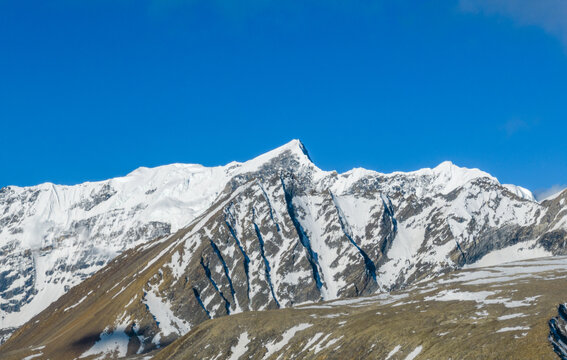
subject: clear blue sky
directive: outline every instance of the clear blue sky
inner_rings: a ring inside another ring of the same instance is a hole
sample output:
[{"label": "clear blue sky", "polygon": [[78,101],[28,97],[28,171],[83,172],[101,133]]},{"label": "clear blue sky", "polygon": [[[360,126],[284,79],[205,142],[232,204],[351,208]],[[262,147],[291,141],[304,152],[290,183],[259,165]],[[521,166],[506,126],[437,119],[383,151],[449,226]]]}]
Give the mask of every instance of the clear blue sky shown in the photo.
[{"label": "clear blue sky", "polygon": [[0,185],[31,185],[46,181],[69,184],[123,175],[137,167],[186,162],[214,165],[246,160],[297,137],[303,141],[319,168],[343,171],[359,166],[381,171],[412,170],[450,160],[461,166],[478,167],[505,181],[537,190],[567,184],[567,7],[562,0],[544,2],[520,0],[372,1],[304,0],[300,1],[158,0],[0,0]]}]

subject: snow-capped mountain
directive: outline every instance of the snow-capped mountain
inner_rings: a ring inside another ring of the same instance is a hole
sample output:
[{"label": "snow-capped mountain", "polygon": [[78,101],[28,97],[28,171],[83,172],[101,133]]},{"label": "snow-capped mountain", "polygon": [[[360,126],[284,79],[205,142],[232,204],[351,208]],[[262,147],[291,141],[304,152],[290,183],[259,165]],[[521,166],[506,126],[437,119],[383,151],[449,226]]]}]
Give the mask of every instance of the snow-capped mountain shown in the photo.
[{"label": "snow-capped mountain", "polygon": [[125,250],[154,239],[168,235],[187,225],[210,206],[231,178],[245,172],[254,171],[273,155],[289,147],[302,146],[297,140],[243,164],[235,162],[219,167],[206,167],[194,164],[175,164],[153,168],[140,168],[124,177],[97,182],[89,182],[73,186],[64,186],[47,183],[30,187],[9,186],[0,189],[0,344],[5,331],[20,326],[61,296],[69,289],[99,270],[109,261]]},{"label": "snow-capped mountain", "polygon": [[[170,342],[207,319],[250,310],[274,309],[310,302],[357,296],[396,289],[472,264],[488,264],[567,253],[567,191],[552,199],[538,204],[527,189],[503,184],[481,170],[460,168],[447,161],[432,169],[385,174],[358,168],[342,174],[317,169],[300,141],[294,141],[245,163],[234,163],[209,169],[198,165],[173,165],[150,169],[139,169],[123,178],[74,186],[41,185],[28,188],[6,187],[0,192],[0,292],[1,326],[6,332],[25,323],[72,287],[76,287],[33,320],[46,325],[34,335],[28,322],[6,345],[17,343],[24,335],[31,345],[42,334],[57,334],[71,322],[82,329],[66,339],[80,344],[72,355],[96,354],[108,337],[118,336],[126,347],[121,354],[151,351]],[[84,318],[84,314],[97,314],[97,322]],[[53,317],[61,320],[54,326]]]}]

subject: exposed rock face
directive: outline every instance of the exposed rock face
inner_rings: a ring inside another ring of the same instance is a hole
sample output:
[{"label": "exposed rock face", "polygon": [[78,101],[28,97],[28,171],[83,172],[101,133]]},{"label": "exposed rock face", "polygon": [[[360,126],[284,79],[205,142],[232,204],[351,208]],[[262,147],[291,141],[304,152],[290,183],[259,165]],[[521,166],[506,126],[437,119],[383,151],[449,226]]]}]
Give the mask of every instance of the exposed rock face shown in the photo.
[{"label": "exposed rock face", "polygon": [[[358,168],[343,174],[322,171],[313,164],[301,143],[295,141],[246,163],[210,169],[191,165],[138,170],[124,178],[73,187],[4,188],[0,196],[1,230],[1,275],[2,327],[18,326],[41,309],[33,300],[54,293],[44,306],[109,262],[117,254],[134,247],[91,278],[69,292],[38,318],[50,325],[52,315],[62,319],[103,310],[97,322],[82,325],[92,333],[88,341],[82,339],[73,357],[96,345],[97,339],[119,331],[132,340],[127,352],[147,352],[171,342],[205,320],[246,311],[289,307],[302,303],[351,297],[396,289],[474,263],[490,263],[564,253],[567,233],[566,193],[540,204],[525,189],[502,184],[483,171],[460,168],[450,163],[410,173],[383,174]],[[31,336],[26,325],[16,336]],[[115,309],[103,305],[111,302],[119,305]]]},{"label": "exposed rock face", "polygon": [[553,318],[549,322],[550,331],[549,340],[553,346],[554,350],[561,359],[567,359],[567,308],[566,304],[561,304],[558,308],[558,316]]}]

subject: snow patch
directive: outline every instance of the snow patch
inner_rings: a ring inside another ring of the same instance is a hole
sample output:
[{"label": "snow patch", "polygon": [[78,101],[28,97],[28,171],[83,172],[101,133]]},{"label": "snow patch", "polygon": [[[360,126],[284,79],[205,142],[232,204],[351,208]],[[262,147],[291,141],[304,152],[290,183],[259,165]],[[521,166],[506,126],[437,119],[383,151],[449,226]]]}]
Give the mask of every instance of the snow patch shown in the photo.
[{"label": "snow patch", "polygon": [[41,356],[44,354],[41,352],[37,354],[30,355],[22,359],[23,360],[30,360]]},{"label": "snow patch", "polygon": [[417,347],[404,359],[407,360],[413,360],[420,354],[422,350],[422,346],[421,345]]},{"label": "snow patch", "polygon": [[532,240],[523,242],[501,249],[493,251],[489,253],[471,265],[466,266],[465,268],[471,268],[484,267],[498,265],[509,262],[552,256],[553,254],[536,243],[537,240]]},{"label": "snow patch", "polygon": [[398,345],[391,351],[390,351],[385,359],[386,360],[388,360],[398,352],[401,348],[401,347],[402,346]]},{"label": "snow patch", "polygon": [[313,324],[304,323],[295,326],[285,331],[282,335],[282,340],[275,342],[271,342],[266,345],[267,352],[264,356],[264,358],[268,358],[282,349],[293,337],[297,332],[304,330],[312,326]]},{"label": "snow patch", "polygon": [[100,339],[88,350],[81,355],[80,358],[95,355],[100,355],[95,359],[104,359],[111,356],[118,357],[125,357],[128,349],[129,337],[125,332],[127,325],[123,323],[119,325],[112,331],[107,328],[104,332],[100,334]]},{"label": "snow patch", "polygon": [[247,332],[243,332],[239,337],[237,344],[235,346],[231,347],[231,355],[229,359],[227,360],[238,360],[241,356],[245,354],[248,348],[247,347],[250,341],[248,337],[248,333]]},{"label": "snow patch", "polygon": [[515,314],[504,315],[497,318],[497,320],[498,320],[502,321],[516,318],[528,316],[526,314],[522,313],[513,313]]},{"label": "snow patch", "polygon": [[157,290],[154,286],[144,295],[143,301],[147,306],[149,311],[155,318],[161,333],[163,336],[167,336],[173,333],[182,336],[189,332],[190,328],[190,324],[174,315],[171,309],[171,303],[167,300],[163,301],[163,299],[156,294]]},{"label": "snow patch", "polygon": [[498,333],[513,331],[518,331],[529,330],[530,328],[531,327],[523,326],[518,326],[514,327],[505,327],[500,329],[495,332]]}]

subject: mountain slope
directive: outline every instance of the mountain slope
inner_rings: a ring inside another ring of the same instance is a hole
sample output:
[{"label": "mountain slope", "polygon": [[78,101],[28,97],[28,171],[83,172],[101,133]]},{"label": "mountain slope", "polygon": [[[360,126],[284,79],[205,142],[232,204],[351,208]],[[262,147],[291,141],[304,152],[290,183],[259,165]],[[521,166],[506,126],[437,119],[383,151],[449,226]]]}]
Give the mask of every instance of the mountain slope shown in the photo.
[{"label": "mountain slope", "polygon": [[408,359],[413,355],[421,359],[557,359],[554,349],[547,339],[549,332],[548,319],[556,314],[557,304],[563,301],[567,284],[567,258],[541,258],[540,259],[506,264],[499,266],[464,270],[396,292],[348,300],[341,300],[276,311],[252,312],[217,319],[201,324],[157,354],[155,360],[234,358],[251,359],[290,359],[294,358],[317,359]]},{"label": "mountain slope", "polygon": [[[302,303],[353,297],[398,289],[474,263],[485,264],[564,253],[567,229],[566,192],[550,201],[538,203],[523,189],[500,183],[484,172],[456,167],[450,163],[410,173],[385,174],[359,169],[342,174],[322,171],[311,162],[303,146],[295,141],[244,164],[234,164],[224,168],[225,184],[207,210],[187,227],[172,235],[148,242],[126,252],[90,278],[79,285],[21,328],[0,350],[1,356],[20,356],[32,346],[44,346],[44,354],[61,359],[115,352],[120,355],[151,352],[170,343],[206,320],[250,310],[263,310],[294,306]],[[109,348],[104,344],[119,344]]]},{"label": "mountain slope", "polygon": [[175,164],[152,169],[140,168],[124,177],[100,182],[79,184],[75,186],[61,186],[48,183],[26,188],[11,186],[0,189],[0,341],[16,328],[44,309],[71,288],[90,276],[123,251],[159,237],[171,234],[185,226],[210,206],[232,177],[255,169],[267,159],[289,149],[301,152],[302,145],[296,140],[246,163],[234,162],[222,167],[207,168],[200,165]]}]

